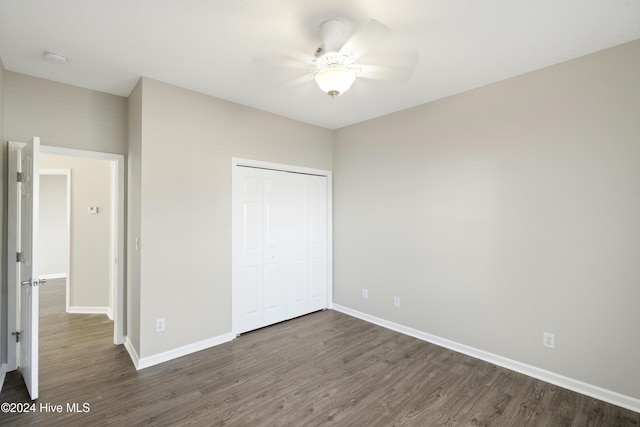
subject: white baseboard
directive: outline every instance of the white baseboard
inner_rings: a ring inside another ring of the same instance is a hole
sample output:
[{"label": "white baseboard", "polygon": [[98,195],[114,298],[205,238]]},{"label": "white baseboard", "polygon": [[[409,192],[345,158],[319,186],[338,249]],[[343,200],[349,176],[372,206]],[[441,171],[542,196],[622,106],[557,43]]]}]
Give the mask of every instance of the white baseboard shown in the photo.
[{"label": "white baseboard", "polygon": [[337,311],[409,336],[491,363],[561,387],[640,413],[640,399],[628,396],[570,378],[539,368],[449,340],[418,330],[363,313],[334,303],[331,307]]},{"label": "white baseboard", "polygon": [[124,344],[125,348],[129,354],[132,361],[136,370],[138,370],[139,362],[139,357],[135,348],[130,341],[128,336],[126,336]]},{"label": "white baseboard", "polygon": [[39,274],[39,278],[42,279],[52,280],[53,279],[65,278],[67,277],[67,273],[54,273],[52,274]]},{"label": "white baseboard", "polygon": [[112,307],[106,307],[106,313],[110,320],[112,321],[114,320],[113,316],[113,312],[111,308]]},{"label": "white baseboard", "polygon": [[126,341],[125,346],[129,352],[132,359],[137,370],[143,369],[152,366],[171,360],[193,353],[228,342],[236,338],[236,335],[232,333],[228,333],[171,350],[151,356],[140,358],[131,344]]},{"label": "white baseboard", "polygon": [[68,312],[75,314],[106,314],[108,315],[110,311],[109,307],[92,307],[74,306],[70,306]]},{"label": "white baseboard", "polygon": [[4,363],[0,365],[0,394],[2,391],[3,385],[5,380],[7,371],[7,367],[6,363]]}]

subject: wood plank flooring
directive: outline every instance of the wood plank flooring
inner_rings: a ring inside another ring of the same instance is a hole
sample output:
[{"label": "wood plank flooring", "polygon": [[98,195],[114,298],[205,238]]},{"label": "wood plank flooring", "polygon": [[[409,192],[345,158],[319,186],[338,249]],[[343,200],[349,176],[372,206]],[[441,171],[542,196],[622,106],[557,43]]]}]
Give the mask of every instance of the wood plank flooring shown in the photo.
[{"label": "wood plank flooring", "polygon": [[[64,313],[64,287],[60,281],[52,281],[41,289],[41,352],[40,396],[35,413],[0,414],[1,426],[138,426],[314,426],[323,425],[348,426],[640,426],[640,414],[617,407],[365,322],[334,311],[319,312],[246,334],[231,342],[140,371],[135,370],[124,347],[112,345],[112,323],[103,315],[72,315]],[[8,374],[0,402],[29,402],[28,396],[18,372]],[[89,404],[89,412],[69,413],[67,403]],[[38,408],[46,403],[63,406],[63,413],[45,413]]]}]

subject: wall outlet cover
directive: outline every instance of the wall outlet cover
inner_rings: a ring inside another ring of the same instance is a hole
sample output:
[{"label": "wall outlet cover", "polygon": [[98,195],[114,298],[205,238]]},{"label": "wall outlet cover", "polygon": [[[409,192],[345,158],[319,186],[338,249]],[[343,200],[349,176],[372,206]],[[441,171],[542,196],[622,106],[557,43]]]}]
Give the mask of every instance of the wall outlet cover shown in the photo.
[{"label": "wall outlet cover", "polygon": [[163,318],[161,318],[156,320],[156,332],[161,332],[165,330],[165,319]]},{"label": "wall outlet cover", "polygon": [[550,333],[544,332],[543,335],[543,346],[549,348],[554,349],[555,347],[555,335]]}]

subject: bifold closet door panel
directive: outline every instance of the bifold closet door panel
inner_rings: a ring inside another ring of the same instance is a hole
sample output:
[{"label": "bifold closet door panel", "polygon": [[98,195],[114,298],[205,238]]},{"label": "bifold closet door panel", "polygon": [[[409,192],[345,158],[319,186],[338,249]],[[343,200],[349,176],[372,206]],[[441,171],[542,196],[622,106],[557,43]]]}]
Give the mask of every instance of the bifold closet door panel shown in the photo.
[{"label": "bifold closet door panel", "polygon": [[289,251],[290,241],[288,226],[288,202],[289,194],[286,173],[264,170],[264,215],[263,219],[265,230],[263,245],[264,245],[264,321],[262,326],[273,324],[287,319],[287,300]]},{"label": "bifold closet door panel", "polygon": [[234,316],[238,324],[238,329],[242,332],[262,327],[264,315],[263,303],[264,297],[264,224],[264,186],[263,171],[258,169],[244,168],[239,168],[237,178],[234,182],[235,201],[236,205],[234,222],[240,233],[234,236],[236,246],[240,249],[233,255],[237,257],[236,271],[234,276],[233,303]]},{"label": "bifold closet door panel", "polygon": [[295,280],[292,281],[289,317],[295,317],[322,309],[327,307],[327,210],[326,177],[307,175],[300,175],[298,178],[302,183],[304,197],[299,198],[296,208],[296,232],[297,236],[294,257]]}]

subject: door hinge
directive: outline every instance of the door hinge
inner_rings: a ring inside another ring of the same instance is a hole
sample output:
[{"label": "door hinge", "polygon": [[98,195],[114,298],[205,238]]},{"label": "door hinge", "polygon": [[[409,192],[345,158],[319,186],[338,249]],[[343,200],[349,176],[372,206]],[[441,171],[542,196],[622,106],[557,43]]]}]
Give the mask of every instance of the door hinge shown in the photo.
[{"label": "door hinge", "polygon": [[23,176],[22,172],[17,172],[17,182],[23,182]]},{"label": "door hinge", "polygon": [[16,255],[16,262],[23,262],[24,260],[24,258],[22,252],[17,252]]},{"label": "door hinge", "polygon": [[22,332],[12,332],[11,334],[15,336],[16,338],[16,343],[20,342],[22,334]]}]

